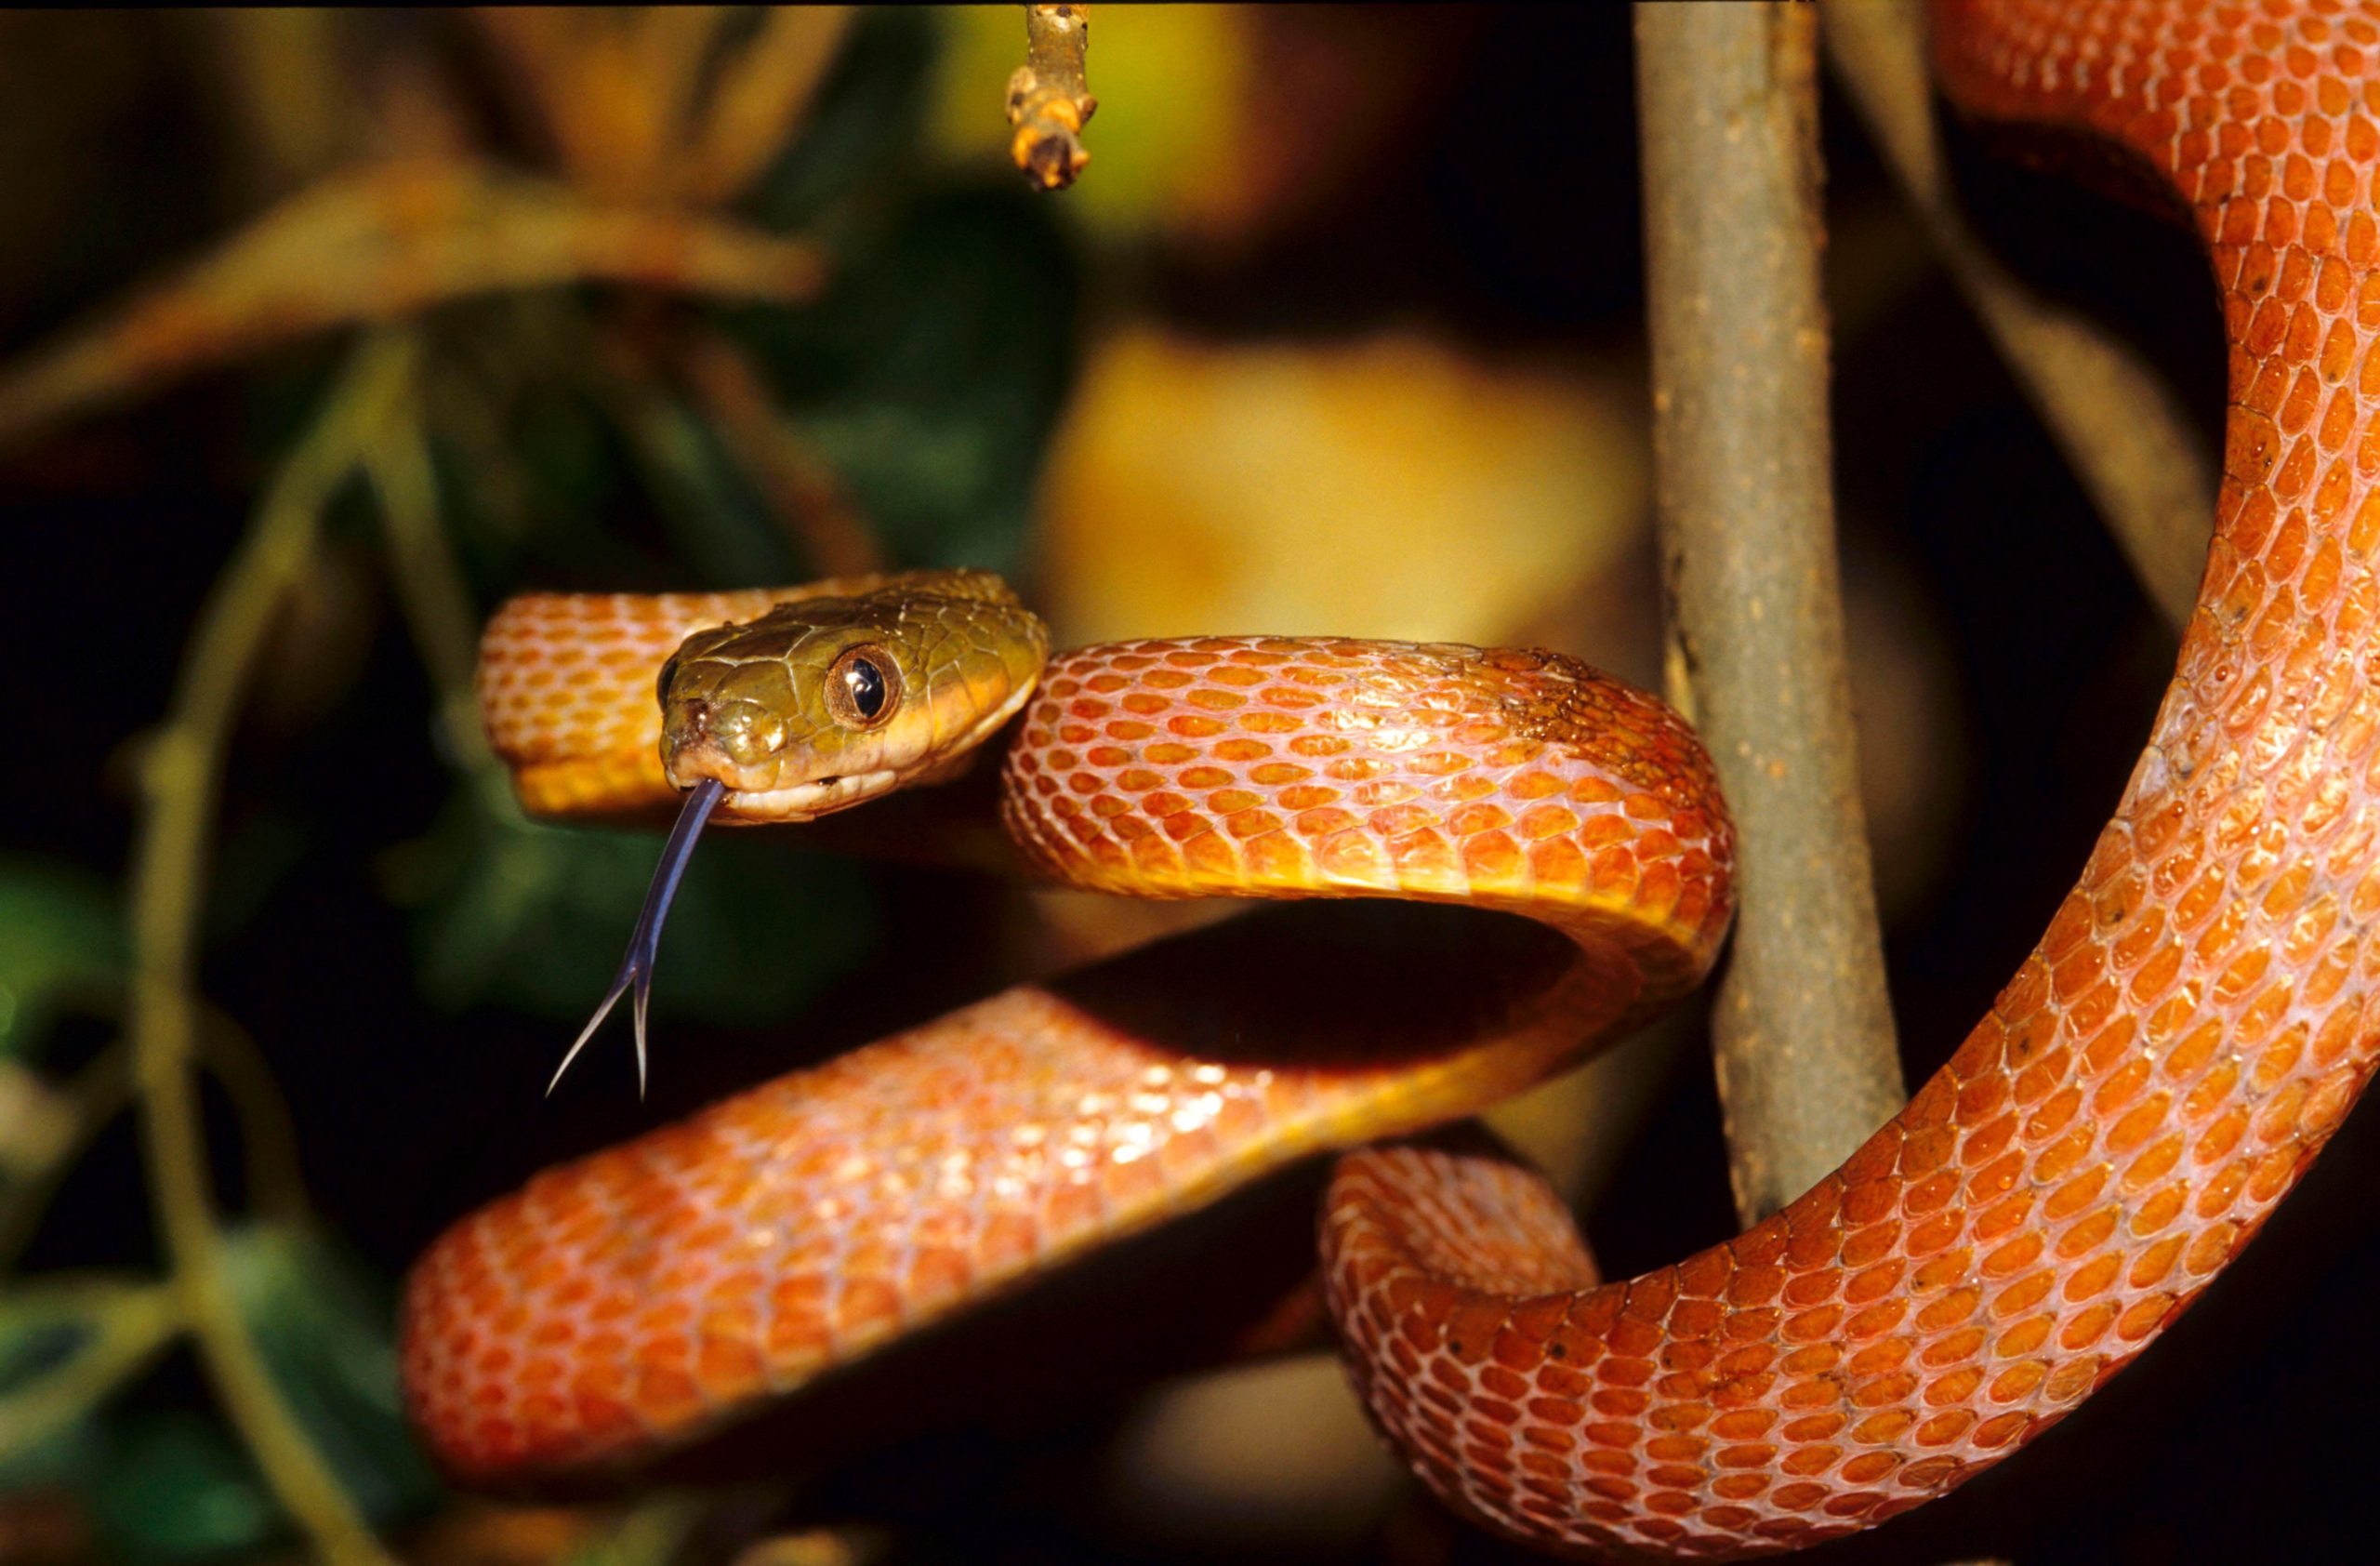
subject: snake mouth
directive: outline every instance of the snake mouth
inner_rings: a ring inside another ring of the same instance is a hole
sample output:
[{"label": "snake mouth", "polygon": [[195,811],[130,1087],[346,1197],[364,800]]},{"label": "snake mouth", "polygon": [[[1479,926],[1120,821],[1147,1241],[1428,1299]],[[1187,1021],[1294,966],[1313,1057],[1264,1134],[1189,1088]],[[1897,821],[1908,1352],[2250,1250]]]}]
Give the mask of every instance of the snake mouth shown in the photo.
[{"label": "snake mouth", "polygon": [[722,802],[721,815],[742,823],[802,822],[857,804],[889,791],[900,776],[890,769],[820,777],[796,786],[746,791],[731,789]]},{"label": "snake mouth", "polygon": [[770,755],[749,761],[739,758],[720,734],[694,723],[689,733],[664,745],[663,768],[672,786],[688,790],[714,781],[724,790],[713,819],[726,825],[799,823],[860,803],[892,790],[902,776],[890,767],[830,774],[787,782],[783,780],[787,757]]}]

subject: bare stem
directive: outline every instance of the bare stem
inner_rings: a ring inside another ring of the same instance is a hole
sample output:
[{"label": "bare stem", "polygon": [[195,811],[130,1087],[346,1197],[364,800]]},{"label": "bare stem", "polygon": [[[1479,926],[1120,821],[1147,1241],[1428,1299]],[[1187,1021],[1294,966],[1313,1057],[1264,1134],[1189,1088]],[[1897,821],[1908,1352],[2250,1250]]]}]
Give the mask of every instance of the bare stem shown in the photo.
[{"label": "bare stem", "polygon": [[298,1141],[290,1108],[264,1055],[247,1031],[220,1008],[203,1004],[197,1048],[200,1062],[229,1098],[241,1136],[245,1182],[252,1210],[267,1220],[291,1226],[310,1225],[314,1216],[298,1162]]},{"label": "bare stem", "polygon": [[325,504],[349,473],[392,393],[410,375],[412,349],[404,338],[369,338],[354,354],[318,422],[281,469],[239,551],[215,585],[184,658],[168,720],[149,742],[141,776],[144,806],[131,878],[134,969],[131,1046],[149,1177],[177,1298],[205,1369],[268,1482],[319,1554],[336,1561],[381,1562],[389,1559],[284,1398],[241,1316],[225,1272],[192,1068],[200,1012],[196,992],[197,941],[213,816],[232,726],[278,604],[309,562]]},{"label": "bare stem", "polygon": [[1740,908],[1712,1024],[1738,1210],[1748,1223],[1767,1215],[1831,1170],[1905,1100],[1884,974],[1845,671],[1831,485],[1827,326],[1821,304],[1814,13],[1805,6],[1638,6],[1636,31],[1644,154],[1659,538],[1672,614],[1669,687],[1709,744],[1738,824]]},{"label": "bare stem", "polygon": [[1028,62],[1012,74],[1007,89],[1007,115],[1015,131],[1010,153],[1016,166],[1038,189],[1058,190],[1070,185],[1091,160],[1078,137],[1098,106],[1085,78],[1089,14],[1088,4],[1026,5]]},{"label": "bare stem", "polygon": [[2144,589],[2177,632],[2192,613],[2208,551],[2216,485],[2214,470],[2164,382],[2135,352],[2081,315],[2046,300],[2016,280],[1993,259],[1966,225],[1951,198],[1929,101],[1923,19],[1914,0],[1864,0],[1827,7],[1824,33],[1829,59],[1941,261],[1980,319],[2108,524]]}]

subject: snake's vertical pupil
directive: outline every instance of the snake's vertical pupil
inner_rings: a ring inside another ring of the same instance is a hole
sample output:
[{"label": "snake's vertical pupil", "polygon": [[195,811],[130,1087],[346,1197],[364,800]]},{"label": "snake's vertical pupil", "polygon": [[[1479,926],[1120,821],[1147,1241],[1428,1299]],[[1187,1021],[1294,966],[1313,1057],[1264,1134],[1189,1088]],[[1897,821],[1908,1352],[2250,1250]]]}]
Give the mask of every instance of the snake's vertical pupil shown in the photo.
[{"label": "snake's vertical pupil", "polygon": [[872,721],[881,713],[885,705],[887,691],[883,674],[875,663],[864,657],[851,659],[843,668],[842,676],[853,710],[865,721]]}]

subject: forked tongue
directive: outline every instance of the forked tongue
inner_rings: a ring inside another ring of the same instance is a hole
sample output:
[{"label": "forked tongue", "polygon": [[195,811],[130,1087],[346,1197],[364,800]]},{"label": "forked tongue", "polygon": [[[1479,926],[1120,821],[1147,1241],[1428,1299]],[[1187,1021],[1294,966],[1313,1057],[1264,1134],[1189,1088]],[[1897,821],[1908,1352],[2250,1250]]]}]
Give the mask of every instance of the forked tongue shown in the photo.
[{"label": "forked tongue", "polygon": [[644,1095],[647,1071],[647,1006],[660,933],[698,836],[726,790],[718,779],[705,779],[690,792],[668,839],[629,938],[628,948],[609,990],[563,1058],[547,1087],[549,1094],[623,995],[634,988],[633,1015],[640,1095]]}]

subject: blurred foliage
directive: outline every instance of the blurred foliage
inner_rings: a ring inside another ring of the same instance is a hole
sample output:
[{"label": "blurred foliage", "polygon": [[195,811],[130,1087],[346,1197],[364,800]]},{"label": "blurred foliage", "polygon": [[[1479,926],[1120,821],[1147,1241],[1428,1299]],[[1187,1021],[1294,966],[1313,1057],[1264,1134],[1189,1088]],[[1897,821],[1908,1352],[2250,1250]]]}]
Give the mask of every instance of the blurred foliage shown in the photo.
[{"label": "blurred foliage", "polygon": [[241,1309],[300,1422],[366,1515],[384,1521],[406,1515],[436,1495],[436,1480],[405,1424],[396,1387],[396,1356],[387,1333],[395,1302],[384,1285],[368,1279],[326,1239],[287,1228],[251,1224],[229,1233],[223,1259]]},{"label": "blurred foliage", "polygon": [[0,856],[0,1055],[19,1055],[37,1046],[59,1007],[76,1000],[109,995],[121,984],[126,959],[119,900],[103,879],[77,866],[22,856]]},{"label": "blurred foliage", "polygon": [[[220,1426],[184,1408],[103,1402],[112,1382],[153,1360],[171,1340],[175,1311],[160,1286],[111,1276],[20,1289],[0,1302],[0,1491],[51,1490],[80,1496],[110,1556],[134,1562],[192,1561],[258,1546],[284,1536],[285,1524],[249,1457]],[[227,1234],[221,1255],[240,1307],[300,1422],[367,1516],[386,1522],[416,1511],[436,1496],[437,1484],[403,1419],[388,1329],[392,1300],[323,1239],[278,1227],[250,1224]]]},{"label": "blurred foliage", "polygon": [[[388,861],[390,896],[420,909],[415,928],[416,974],[425,997],[450,1010],[497,1002],[559,1019],[583,1014],[612,978],[622,932],[632,923],[652,874],[654,844],[644,836],[542,826],[468,790],[458,794],[430,836],[392,852]],[[755,843],[743,852],[697,856],[681,883],[654,991],[655,1014],[752,1026],[789,1016],[825,977],[848,966],[869,945],[872,885],[863,869],[845,861],[809,856],[782,843]]]},{"label": "blurred foliage", "polygon": [[[918,171],[918,136],[925,110],[924,86],[941,47],[937,19],[923,11],[870,9],[853,27],[823,83],[800,137],[785,144],[739,205],[769,229],[822,232],[836,236],[881,218],[884,192]],[[998,11],[1014,26],[1013,12]]]},{"label": "blurred foliage", "polygon": [[0,1305],[0,1489],[67,1482],[91,1468],[99,1430],[89,1414],[111,1376],[144,1361],[162,1347],[172,1327],[171,1307],[157,1286],[109,1276],[66,1279],[12,1292]]},{"label": "blurred foliage", "polygon": [[[436,1483],[402,1419],[388,1328],[391,1302],[317,1238],[251,1225],[230,1235],[223,1254],[242,1310],[303,1425],[367,1515],[386,1522],[417,1510],[436,1496]],[[0,1487],[58,1488],[82,1497],[109,1555],[132,1562],[190,1561],[252,1548],[284,1536],[285,1523],[251,1460],[222,1427],[186,1409],[135,1404],[107,1413],[84,1405],[23,1444],[10,1439],[0,1455]],[[0,1315],[0,1429],[16,1434],[20,1406],[55,1392],[102,1356],[161,1347],[172,1317],[153,1287],[123,1283],[78,1302],[74,1315],[45,1320],[21,1298]]]},{"label": "blurred foliage", "polygon": [[[525,584],[701,587],[815,576],[855,550],[894,564],[1018,564],[1040,462],[1074,368],[1078,274],[1059,219],[998,170],[954,166],[922,139],[945,19],[712,7],[687,12],[231,15],[183,22],[161,44],[110,23],[10,23],[30,59],[100,73],[98,100],[28,81],[27,92],[88,110],[59,120],[64,148],[20,128],[0,140],[0,162],[120,164],[108,137],[164,91],[218,107],[211,134],[152,148],[179,172],[184,195],[143,250],[139,208],[93,219],[46,182],[21,196],[60,224],[50,255],[14,247],[6,272],[81,318],[0,362],[0,438],[38,463],[73,444],[90,410],[139,400],[194,373],[239,378],[218,460],[253,480],[328,421],[325,349],[343,332],[399,329],[409,345],[393,403],[352,412],[353,466],[310,502],[311,553],[279,608],[253,712],[299,777],[235,804],[220,829],[202,923],[209,950],[233,954],[324,856],[358,856],[411,924],[414,987],[440,1012],[575,1018],[601,992],[652,869],[651,838],[544,827],[522,817],[467,720],[469,637],[494,601]],[[34,1271],[0,1291],[0,1494],[68,1496],[97,1553],[137,1562],[209,1559],[291,1543],[278,1482],[225,1423],[192,1403],[174,1292],[136,1271],[141,1241],[129,1235],[107,1271]],[[216,1231],[210,1251],[280,1397],[357,1515],[378,1530],[419,1520],[443,1494],[405,1427],[396,1390],[390,1278],[301,1224],[244,1220]],[[698,856],[678,901],[655,993],[656,1016],[749,1027],[783,1021],[871,949],[878,895],[866,870],[748,840]],[[59,857],[0,856],[0,1055],[27,1058],[63,1015],[120,1013],[129,957],[121,899],[104,878]],[[332,816],[301,785],[311,750],[352,748],[376,722],[356,701],[386,682],[367,644],[381,604],[394,604],[429,673],[444,804]],[[7,1232],[20,1238],[129,1092],[120,1054],[101,1054],[70,1084],[22,1068],[0,1082]],[[602,1559],[654,1560],[677,1548],[697,1513],[663,1506],[599,1545]],[[111,304],[49,269],[88,252],[127,259],[153,281]],[[231,1095],[248,1121],[270,1079],[248,1077]],[[977,89],[995,126],[1005,65]],[[354,842],[353,817],[378,819],[377,841]],[[213,204],[211,237],[187,219]]]},{"label": "blurred foliage", "polygon": [[831,465],[844,476],[901,561],[933,560],[1014,571],[1020,559],[1040,457],[1071,373],[1075,270],[1043,202],[1004,184],[997,189],[961,188],[916,204],[811,312],[734,310],[728,324],[754,347],[775,395]]}]

